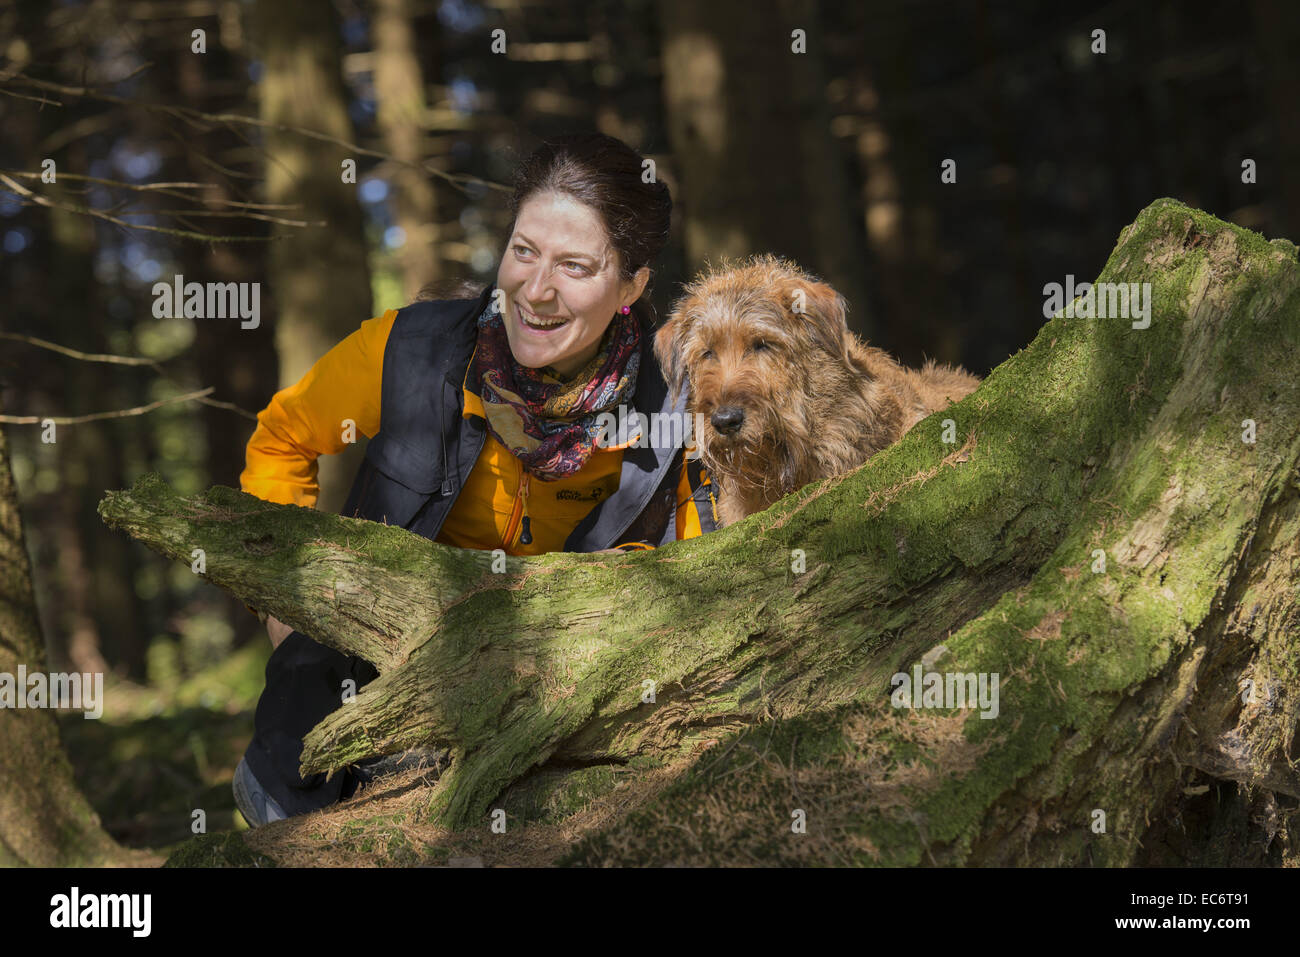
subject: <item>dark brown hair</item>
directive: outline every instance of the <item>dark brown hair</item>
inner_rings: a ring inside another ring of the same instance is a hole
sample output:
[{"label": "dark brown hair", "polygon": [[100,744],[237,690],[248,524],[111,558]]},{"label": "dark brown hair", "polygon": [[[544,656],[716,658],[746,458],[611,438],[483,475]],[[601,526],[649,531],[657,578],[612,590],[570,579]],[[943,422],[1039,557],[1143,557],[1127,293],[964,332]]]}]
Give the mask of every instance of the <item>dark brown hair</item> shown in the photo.
[{"label": "dark brown hair", "polygon": [[483,293],[483,283],[468,279],[456,278],[433,280],[422,287],[413,302],[456,300],[475,300]]},{"label": "dark brown hair", "polygon": [[[521,206],[535,194],[554,191],[572,197],[595,211],[604,225],[609,241],[619,256],[621,279],[630,281],[640,268],[650,266],[666,244],[669,234],[672,203],[670,189],[656,178],[646,183],[642,157],[619,139],[595,132],[565,135],[545,142],[525,158],[517,169],[510,201],[511,221],[507,233],[512,232]],[[416,299],[472,299],[481,292],[481,286],[462,280],[444,280],[428,284]]]},{"label": "dark brown hair", "polygon": [[669,235],[672,201],[669,188],[655,178],[646,183],[642,157],[620,140],[603,133],[570,134],[543,143],[521,163],[516,173],[510,207],[512,215],[511,232],[521,206],[535,194],[554,191],[570,196],[597,212],[605,227],[609,241],[619,255],[621,279],[630,280],[640,268],[650,266],[666,244]]}]

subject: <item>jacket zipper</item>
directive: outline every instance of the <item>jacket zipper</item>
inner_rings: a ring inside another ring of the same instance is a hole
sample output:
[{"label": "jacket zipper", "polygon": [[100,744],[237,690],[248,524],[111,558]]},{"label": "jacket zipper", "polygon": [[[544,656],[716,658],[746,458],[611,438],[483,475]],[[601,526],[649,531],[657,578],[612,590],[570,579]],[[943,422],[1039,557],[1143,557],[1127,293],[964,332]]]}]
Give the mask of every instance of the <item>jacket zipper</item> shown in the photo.
[{"label": "jacket zipper", "polygon": [[519,541],[523,545],[530,545],[533,541],[531,533],[527,502],[529,491],[529,477],[525,471],[522,478],[521,492],[522,512],[522,524]]},{"label": "jacket zipper", "polygon": [[519,543],[524,545],[531,544],[532,540],[529,517],[527,513],[527,500],[529,480],[527,473],[523,466],[519,462],[519,481],[515,506],[512,513],[503,542],[503,546],[510,546],[517,530],[519,531]]}]

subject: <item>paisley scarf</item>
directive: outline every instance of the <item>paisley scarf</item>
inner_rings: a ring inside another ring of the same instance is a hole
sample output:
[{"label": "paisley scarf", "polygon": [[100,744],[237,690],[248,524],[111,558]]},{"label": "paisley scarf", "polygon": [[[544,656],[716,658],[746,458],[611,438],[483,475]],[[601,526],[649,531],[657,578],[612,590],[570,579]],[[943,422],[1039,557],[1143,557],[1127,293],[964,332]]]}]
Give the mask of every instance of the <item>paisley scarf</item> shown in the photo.
[{"label": "paisley scarf", "polygon": [[503,320],[494,298],[478,319],[478,340],[471,374],[482,384],[482,396],[489,431],[540,481],[553,481],[580,470],[592,452],[601,429],[596,420],[601,413],[614,410],[634,394],[640,359],[640,329],[635,314],[617,313],[603,336],[597,354],[570,380],[561,379],[550,365],[537,369],[520,365],[511,353]]}]

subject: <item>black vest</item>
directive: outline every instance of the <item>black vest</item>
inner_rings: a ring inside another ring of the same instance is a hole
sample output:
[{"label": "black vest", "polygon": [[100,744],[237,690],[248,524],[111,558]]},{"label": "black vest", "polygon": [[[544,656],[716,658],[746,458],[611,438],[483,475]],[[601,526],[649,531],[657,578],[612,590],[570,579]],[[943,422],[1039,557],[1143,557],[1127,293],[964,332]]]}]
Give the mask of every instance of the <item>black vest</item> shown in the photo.
[{"label": "black vest", "polygon": [[[396,525],[431,539],[435,539],[483,448],[488,433],[483,418],[463,416],[463,382],[476,343],[477,321],[492,291],[490,287],[476,300],[418,302],[399,310],[387,341],[383,362],[380,431],[371,438],[342,514]],[[634,540],[658,546],[676,538],[676,494],[683,457],[682,447],[658,449],[648,446],[624,448],[618,489],[610,498],[595,505],[567,538],[564,551],[591,552]],[[651,348],[653,331],[642,324],[640,365],[632,404],[635,411],[684,414],[685,396],[680,396],[675,408],[668,405],[668,391]],[[714,530],[710,507],[700,507],[702,531]],[[696,500],[707,504],[707,493],[696,488]]]}]

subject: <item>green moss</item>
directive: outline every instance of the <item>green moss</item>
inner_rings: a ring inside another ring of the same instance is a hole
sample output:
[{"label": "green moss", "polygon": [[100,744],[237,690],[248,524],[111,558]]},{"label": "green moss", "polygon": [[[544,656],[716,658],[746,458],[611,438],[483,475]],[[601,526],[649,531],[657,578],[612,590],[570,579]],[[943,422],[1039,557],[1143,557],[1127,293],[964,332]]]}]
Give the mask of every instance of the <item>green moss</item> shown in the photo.
[{"label": "green moss", "polygon": [[173,850],[163,867],[276,867],[275,860],[250,849],[238,832],[220,832],[196,836],[186,841]]},{"label": "green moss", "polygon": [[637,776],[637,769],[611,765],[599,765],[572,769],[546,767],[535,771],[508,789],[494,805],[505,810],[508,819],[520,823],[553,823],[587,807],[590,803]]},{"label": "green moss", "polygon": [[[899,583],[926,580],[944,562],[944,547],[971,569],[998,558],[1007,541],[1056,546],[1027,588],[1004,597],[943,641],[951,649],[945,668],[1016,676],[1001,694],[1002,721],[964,723],[967,740],[992,744],[974,774],[952,776],[935,789],[911,795],[904,814],[873,806],[870,792],[839,827],[867,839],[876,852],[851,851],[856,863],[925,863],[930,852],[959,863],[992,835],[1000,800],[1019,791],[1061,801],[1062,820],[1050,852],[1057,863],[1125,863],[1136,850],[1143,812],[1169,787],[1170,775],[1148,779],[1117,757],[1110,773],[1081,775],[1098,748],[1123,751],[1138,746],[1130,726],[1114,722],[1124,697],[1166,671],[1202,623],[1260,507],[1259,486],[1240,473],[1240,421],[1253,406],[1296,421],[1296,390],[1284,397],[1256,371],[1278,360],[1278,341],[1296,342],[1296,296],[1270,314],[1291,332],[1267,335],[1253,319],[1258,297],[1232,284],[1258,284],[1260,261],[1247,258],[1222,295],[1229,305],[1216,321],[1227,356],[1228,401],[1191,367],[1182,347],[1192,285],[1225,268],[1202,249],[1179,251],[1162,240],[1182,223],[1206,236],[1230,234],[1244,258],[1270,252],[1262,239],[1168,200],[1146,209],[1117,246],[1099,281],[1153,281],[1155,296],[1151,328],[1134,331],[1125,323],[1053,318],[1030,347],[997,369],[976,394],[944,412],[979,440],[962,481],[942,472],[893,501],[882,500],[873,525],[863,529],[850,496],[813,499],[805,492],[801,531],[838,520],[841,530],[821,538],[827,561],[848,561],[865,553]],[[567,863],[798,862],[799,853],[772,829],[772,811],[797,799],[783,775],[761,761],[720,771],[703,759],[651,808],[581,843]],[[778,721],[723,743],[738,753],[755,751],[759,736],[769,736],[771,752],[825,765],[839,732],[806,715]],[[1173,503],[1163,540],[1178,541],[1178,554],[1153,567],[1120,562],[1120,539],[1162,507],[1173,476],[1181,476],[1184,496]],[[933,465],[934,430],[927,421],[867,465],[877,488],[896,487]],[[677,830],[663,826],[709,804],[726,806],[745,824]],[[1210,487],[1228,507],[1207,521],[1200,499]],[[1108,809],[1108,834],[1092,835],[1087,811]],[[806,800],[829,802],[838,781],[832,772]],[[1087,456],[1100,465],[1087,487],[1074,463]],[[1089,568],[1096,546],[1107,552],[1107,571],[1097,576]],[[1178,422],[1157,428],[1153,415],[1170,402]],[[1031,634],[1054,613],[1065,613],[1055,633]],[[895,759],[926,762],[897,740]],[[1061,469],[1025,469],[1026,455]],[[1276,460],[1294,465],[1293,439]],[[1024,381],[1056,385],[1025,394]],[[1193,353],[1191,359],[1213,365],[1218,355]],[[886,707],[865,695],[869,713]],[[1172,259],[1154,264],[1151,257],[1165,250]]]}]

